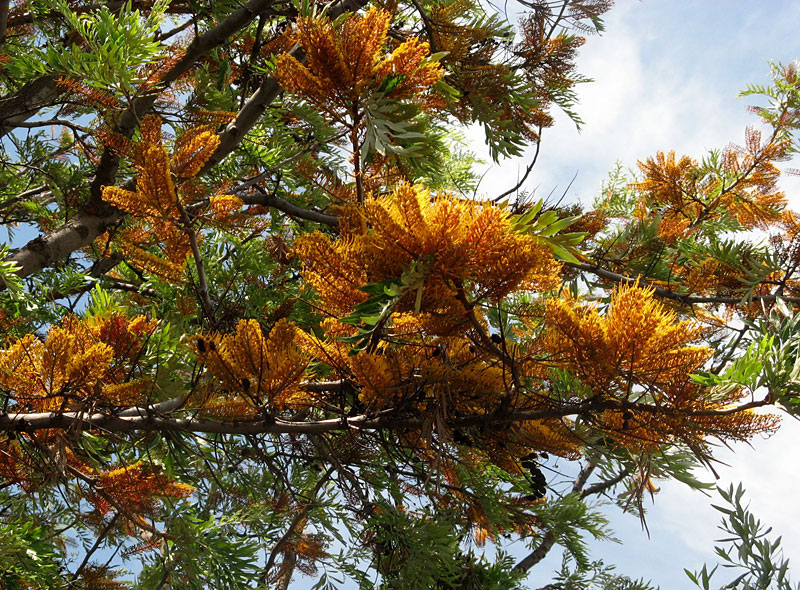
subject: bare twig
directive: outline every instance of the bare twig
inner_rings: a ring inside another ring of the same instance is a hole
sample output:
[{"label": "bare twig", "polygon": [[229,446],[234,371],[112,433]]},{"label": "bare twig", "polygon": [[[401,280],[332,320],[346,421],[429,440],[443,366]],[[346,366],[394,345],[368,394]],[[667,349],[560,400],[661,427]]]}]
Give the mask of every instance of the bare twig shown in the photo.
[{"label": "bare twig", "polygon": [[182,204],[176,200],[176,205],[180,213],[185,231],[188,237],[190,244],[198,277],[198,284],[196,288],[199,299],[205,315],[212,327],[216,327],[217,323],[214,311],[214,307],[210,299],[207,279],[203,262],[198,246],[197,237],[193,224]]},{"label": "bare twig", "polygon": [[515,192],[523,185],[537,162],[540,151],[542,126],[538,126],[537,135],[538,139],[536,142],[536,146],[534,155],[531,161],[527,167],[526,171],[522,177],[514,186],[500,194],[499,196],[493,199],[493,202],[497,203],[501,201],[506,197]]},{"label": "bare twig", "polygon": [[88,564],[90,559],[100,546],[103,541],[116,523],[120,516],[120,512],[116,512],[97,537],[95,542],[92,547],[88,550],[81,563],[72,575],[71,580],[73,583],[78,578]]}]

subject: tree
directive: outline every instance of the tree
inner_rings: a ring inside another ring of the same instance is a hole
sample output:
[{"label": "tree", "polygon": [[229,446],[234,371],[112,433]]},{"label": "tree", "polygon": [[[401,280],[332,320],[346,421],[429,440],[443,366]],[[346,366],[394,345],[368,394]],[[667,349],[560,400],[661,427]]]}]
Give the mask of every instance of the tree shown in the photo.
[{"label": "tree", "polygon": [[[4,135],[0,210],[7,231],[39,236],[4,250],[0,426],[0,581],[8,588],[162,588],[340,586],[344,578],[364,588],[512,589],[557,544],[568,552],[553,588],[593,582],[609,588],[647,588],[590,559],[583,537],[609,535],[606,521],[590,504],[597,496],[615,494],[624,509],[638,511],[655,478],[678,478],[698,487],[691,468],[712,462],[710,442],[747,439],[777,428],[778,416],[755,411],[767,407],[798,414],[798,223],[777,187],[777,163],[795,153],[800,87],[795,66],[774,65],[774,85],[745,91],[769,100],[755,109],[768,133],[747,129],[744,146],[710,152],[703,160],[663,152],[640,162],[637,177],[616,172],[592,210],[535,200],[518,186],[476,201],[474,159],[454,130],[461,124],[481,124],[493,159],[513,156],[538,143],[556,108],[576,120],[574,86],[584,80],[573,63],[584,34],[600,31],[603,0],[522,1],[518,26],[473,0],[390,2],[113,2],[102,5],[64,0],[0,5],[0,132]],[[574,479],[560,484],[548,469],[551,456],[575,462]],[[510,540],[527,542],[531,552],[517,562],[502,551]],[[753,229],[771,232],[768,247],[753,238]]]}]

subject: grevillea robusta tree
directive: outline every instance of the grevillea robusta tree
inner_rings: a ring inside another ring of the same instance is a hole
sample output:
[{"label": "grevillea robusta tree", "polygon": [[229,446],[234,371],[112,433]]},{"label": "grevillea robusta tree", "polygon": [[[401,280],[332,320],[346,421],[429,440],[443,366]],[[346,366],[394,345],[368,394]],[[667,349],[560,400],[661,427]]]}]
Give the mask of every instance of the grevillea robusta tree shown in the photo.
[{"label": "grevillea robusta tree", "polygon": [[[594,580],[609,587],[648,587],[600,569],[589,560],[582,537],[606,535],[604,520],[589,504],[603,494],[635,511],[657,477],[692,481],[692,466],[711,462],[711,442],[744,440],[776,429],[780,413],[797,413],[800,225],[777,186],[779,162],[796,152],[800,80],[794,67],[775,65],[773,86],[751,88],[762,130],[747,129],[743,142],[698,159],[669,152],[642,159],[637,176],[614,176],[591,209],[532,199],[518,184],[475,195],[477,162],[457,130],[481,125],[492,157],[498,161],[536,147],[558,108],[580,123],[575,105],[576,55],[585,35],[600,31],[608,0],[517,0],[513,19],[476,0],[248,0],[168,0],[92,3],[81,0],[0,2],[0,217],[9,235],[0,264],[0,588],[269,588],[316,588],[515,589],[555,544],[571,554],[575,586]],[[529,551],[515,560],[503,550],[520,539]],[[569,481],[549,469],[556,459],[573,475]]]}]

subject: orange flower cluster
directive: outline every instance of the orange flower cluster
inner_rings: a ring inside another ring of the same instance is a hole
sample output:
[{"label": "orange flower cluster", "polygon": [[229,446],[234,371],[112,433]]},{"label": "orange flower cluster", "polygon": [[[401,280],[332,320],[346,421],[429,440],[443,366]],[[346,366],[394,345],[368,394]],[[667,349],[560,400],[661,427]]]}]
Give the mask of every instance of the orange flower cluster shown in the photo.
[{"label": "orange flower cluster", "polygon": [[156,323],[141,316],[128,318],[120,314],[110,314],[82,321],[75,318],[67,318],[60,326],[53,326],[43,342],[31,333],[18,340],[0,354],[0,386],[13,395],[14,407],[36,411],[50,411],[87,405],[131,405],[143,400],[153,386],[147,379],[130,379],[131,371],[147,338],[156,327]]},{"label": "orange flower cluster", "polygon": [[[180,206],[186,205],[193,191],[181,192],[174,178],[187,179],[196,175],[218,147],[220,137],[213,131],[214,125],[202,125],[188,129],[177,140],[171,158],[162,142],[160,119],[154,116],[146,116],[141,123],[139,140],[134,142],[110,133],[105,133],[105,143],[122,154],[131,157],[137,172],[137,188],[135,192],[112,186],[103,187],[103,199],[131,215],[135,223],[120,231],[115,238],[118,247],[129,262],[150,273],[179,282],[183,277],[185,264],[191,253],[189,237],[181,223]],[[162,250],[158,255],[148,250],[156,245]]]},{"label": "orange flower cluster", "polygon": [[[548,344],[560,363],[571,370],[601,400],[614,402],[619,407],[593,417],[595,425],[629,446],[647,448],[692,435],[712,435],[723,438],[745,439],[755,433],[771,430],[776,424],[773,417],[744,412],[718,416],[705,416],[697,412],[722,409],[738,399],[740,392],[732,392],[724,399],[709,399],[707,390],[695,385],[688,376],[700,370],[713,353],[709,348],[693,344],[701,339],[702,327],[686,321],[676,321],[676,316],[653,297],[653,290],[634,285],[621,286],[615,291],[608,311],[601,317],[596,308],[577,304],[570,299],[550,300],[547,304],[547,319],[550,329]],[[660,408],[658,412],[635,408],[638,403]]]},{"label": "orange flower cluster", "polygon": [[198,356],[206,365],[214,380],[209,386],[208,396],[203,402],[203,412],[222,418],[244,417],[273,409],[308,405],[309,401],[299,387],[310,359],[301,351],[300,343],[304,336],[295,326],[284,320],[279,321],[266,336],[261,326],[256,320],[242,320],[237,325],[234,334],[220,335],[216,334],[200,336],[197,341]]},{"label": "orange flower cluster", "polygon": [[397,82],[389,93],[393,99],[410,98],[423,92],[441,78],[442,72],[438,63],[425,61],[429,51],[428,45],[413,38],[401,44],[388,56],[384,53],[391,16],[388,12],[373,7],[363,16],[351,14],[340,24],[335,25],[326,17],[305,17],[297,23],[296,39],[306,52],[306,66],[287,53],[281,55],[276,62],[276,76],[284,88],[301,96],[340,122],[344,115],[353,115],[366,98],[383,88],[390,77]]},{"label": "orange flower cluster", "polygon": [[722,262],[711,258],[676,266],[675,275],[680,278],[685,286],[694,294],[704,294],[719,293],[729,290],[735,292],[741,289],[743,284],[744,273]]},{"label": "orange flower cluster", "polygon": [[730,148],[724,152],[720,171],[708,171],[687,156],[677,159],[673,150],[666,154],[660,152],[654,157],[638,164],[646,178],[630,186],[644,194],[639,204],[640,214],[644,219],[658,212],[662,217],[658,233],[668,241],[684,236],[700,222],[723,218],[733,218],[744,228],[763,227],[778,220],[786,201],[783,193],[777,190],[777,182],[780,172],[774,163],[786,159],[790,145],[785,141],[775,141],[762,146],[759,132],[749,128],[746,135],[746,148]]},{"label": "orange flower cluster", "polygon": [[114,571],[110,564],[103,565],[91,564],[83,568],[79,580],[81,587],[87,590],[126,590],[131,586],[126,582],[114,579],[122,574]]},{"label": "orange flower cluster", "polygon": [[174,481],[170,476],[160,470],[157,466],[142,464],[142,461],[107,472],[102,472],[97,475],[97,487],[103,494],[91,493],[88,498],[100,514],[107,514],[114,508],[103,495],[107,495],[130,515],[145,515],[154,513],[159,498],[185,498],[195,491],[191,486]]},{"label": "orange flower cluster", "polygon": [[326,341],[310,336],[303,347],[308,353],[345,375],[349,375],[360,385],[359,400],[372,412],[389,406],[398,407],[410,405],[422,412],[429,411],[441,406],[457,407],[464,412],[479,414],[490,413],[498,404],[507,387],[503,367],[495,363],[463,337],[431,338],[425,336],[427,318],[409,313],[399,313],[384,337],[389,342],[373,351],[361,351],[353,356],[350,346],[337,337],[350,335],[353,329],[332,319],[324,321],[321,328],[329,337]]},{"label": "orange flower cluster", "polygon": [[[507,212],[493,205],[443,196],[434,199],[419,186],[402,185],[391,194],[367,200],[362,208],[354,206],[343,207],[340,216],[340,239],[334,242],[319,232],[303,236],[295,243],[295,253],[304,264],[303,275],[319,294],[325,310],[336,316],[346,315],[368,296],[358,287],[386,280],[397,279],[413,261],[426,262],[428,270],[422,293],[420,309],[431,314],[442,325],[449,316],[456,323],[463,321],[464,306],[458,299],[460,289],[474,302],[499,300],[513,291],[523,289],[542,291],[553,289],[558,285],[560,265],[553,257],[548,247],[532,236],[516,230]],[[400,311],[413,309],[414,301],[410,299]]]},{"label": "orange flower cluster", "polygon": [[80,103],[89,105],[102,110],[118,109],[121,106],[119,100],[111,94],[83,83],[78,80],[70,78],[60,77],[57,80],[58,85],[66,91],[75,95],[78,99]]}]

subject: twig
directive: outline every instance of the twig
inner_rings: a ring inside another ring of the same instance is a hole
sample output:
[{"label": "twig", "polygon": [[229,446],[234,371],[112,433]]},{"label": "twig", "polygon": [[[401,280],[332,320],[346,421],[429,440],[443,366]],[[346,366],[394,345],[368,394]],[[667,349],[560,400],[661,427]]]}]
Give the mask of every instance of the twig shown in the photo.
[{"label": "twig", "polygon": [[495,204],[501,201],[507,196],[517,191],[527,179],[532,170],[537,162],[540,151],[541,143],[541,133],[543,128],[540,124],[537,131],[538,139],[536,143],[536,149],[532,160],[527,167],[526,171],[520,180],[515,185],[492,200]]},{"label": "twig", "polygon": [[269,571],[273,566],[279,552],[287,543],[297,527],[306,517],[312,506],[314,499],[321,488],[329,479],[334,470],[332,465],[321,477],[317,482],[308,495],[308,504],[305,505],[302,510],[299,510],[289,525],[286,531],[272,549],[264,567],[264,577],[266,578]]},{"label": "twig", "polygon": [[[634,284],[638,280],[640,285],[654,289],[655,295],[683,303],[687,305],[709,303],[734,305],[745,303],[745,297],[713,296],[696,296],[678,293],[650,283],[640,278],[632,278],[586,263],[580,263],[564,262],[565,265],[579,270],[587,272],[616,283]],[[800,304],[800,297],[779,296],[772,294],[754,295],[749,299],[757,301],[773,302],[779,299],[787,302]]]},{"label": "twig", "polygon": [[71,580],[73,583],[78,578],[88,563],[91,557],[100,546],[103,540],[108,534],[120,516],[120,512],[116,512],[110,521],[106,525],[97,537],[96,541],[86,554],[82,562],[72,575]]},{"label": "twig", "polygon": [[210,299],[207,280],[203,262],[198,245],[196,233],[194,230],[193,223],[182,204],[176,200],[176,205],[181,215],[183,224],[189,240],[198,276],[197,292],[205,315],[209,321],[212,327],[216,327],[217,323],[214,311],[214,307]]}]

